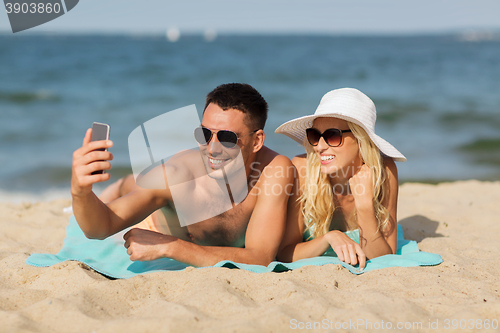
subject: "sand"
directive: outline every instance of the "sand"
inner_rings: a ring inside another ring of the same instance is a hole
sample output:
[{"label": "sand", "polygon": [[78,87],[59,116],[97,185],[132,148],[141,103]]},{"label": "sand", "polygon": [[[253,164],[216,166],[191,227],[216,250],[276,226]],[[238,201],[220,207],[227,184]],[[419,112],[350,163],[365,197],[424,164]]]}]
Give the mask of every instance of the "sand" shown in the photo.
[{"label": "sand", "polygon": [[448,331],[499,331],[491,328],[500,321],[500,268],[498,264],[498,251],[500,247],[500,182],[463,181],[436,185],[405,184],[400,187],[398,218],[407,238],[417,240],[421,250],[440,254],[444,260],[442,264],[430,267],[390,268],[354,275],[339,265],[309,266],[290,272],[258,274],[225,268],[189,269],[181,272],[152,273],[125,280],[111,280],[77,262],[66,262],[47,268],[32,267],[23,263],[31,253],[57,253],[62,246],[69,215],[62,213],[62,208],[70,204],[70,199],[22,204],[0,203],[0,332],[270,332],[293,331],[310,328],[360,332],[400,327],[403,331],[425,332]]}]

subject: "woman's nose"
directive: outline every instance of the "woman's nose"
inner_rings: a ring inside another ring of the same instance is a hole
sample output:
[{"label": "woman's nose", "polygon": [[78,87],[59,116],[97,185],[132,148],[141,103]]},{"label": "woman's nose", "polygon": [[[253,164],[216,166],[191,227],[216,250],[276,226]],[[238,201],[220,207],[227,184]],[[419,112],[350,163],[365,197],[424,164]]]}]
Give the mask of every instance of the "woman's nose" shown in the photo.
[{"label": "woman's nose", "polygon": [[329,148],[330,146],[328,145],[323,137],[320,137],[319,141],[318,142],[317,146],[316,146],[319,151],[323,151]]}]

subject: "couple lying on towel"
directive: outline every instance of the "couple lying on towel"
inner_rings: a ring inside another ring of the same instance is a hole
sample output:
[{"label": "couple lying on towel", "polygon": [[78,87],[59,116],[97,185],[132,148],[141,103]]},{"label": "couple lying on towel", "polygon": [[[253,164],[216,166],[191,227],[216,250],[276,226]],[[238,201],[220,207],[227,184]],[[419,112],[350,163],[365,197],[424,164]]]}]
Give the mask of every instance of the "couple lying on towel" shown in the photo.
[{"label": "couple lying on towel", "polygon": [[[398,177],[395,161],[406,161],[405,157],[391,145],[374,133],[376,110],[373,101],[357,89],[346,88],[329,91],[322,99],[315,113],[286,122],[275,130],[304,145],[307,153],[289,159],[264,146],[265,134],[263,130],[267,117],[267,103],[252,86],[234,83],[221,85],[207,95],[201,126],[193,130],[200,149],[186,150],[152,168],[141,178],[130,175],[111,185],[98,197],[92,191],[92,184],[109,180],[109,173],[93,174],[96,170],[110,170],[113,157],[110,152],[97,150],[113,146],[111,141],[91,141],[91,128],[86,132],[82,147],[74,151],[71,188],[74,216],[87,238],[103,239],[132,226],[124,236],[127,252],[132,261],[147,261],[165,257],[196,266],[210,266],[223,260],[266,266],[275,259],[284,262],[319,256],[332,249],[340,260],[363,269],[367,259],[396,253]],[[158,181],[163,182],[162,186],[147,186]],[[229,196],[229,205],[220,203]]]}]

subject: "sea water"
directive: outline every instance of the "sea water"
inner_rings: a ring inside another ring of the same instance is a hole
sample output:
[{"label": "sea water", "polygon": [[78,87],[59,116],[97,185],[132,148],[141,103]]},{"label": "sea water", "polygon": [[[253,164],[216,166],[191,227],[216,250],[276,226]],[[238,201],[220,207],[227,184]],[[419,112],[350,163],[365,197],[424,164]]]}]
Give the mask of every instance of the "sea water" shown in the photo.
[{"label": "sea water", "polygon": [[[398,163],[400,181],[437,181],[467,179],[500,180],[500,40],[465,40],[459,35],[378,37],[368,36],[325,36],[223,35],[208,43],[201,35],[184,36],[173,44],[161,36],[82,35],[6,35],[0,35],[0,200],[7,200],[45,193],[69,195],[72,153],[80,146],[86,130],[94,120],[110,124],[114,155],[112,180],[131,172],[127,139],[132,130],[146,121],[171,110],[194,104],[201,116],[206,94],[221,83],[240,82],[252,84],[269,103],[269,118],[265,129],[267,146],[289,157],[302,153],[304,148],[283,135],[274,134],[274,130],[285,121],[314,112],[322,96],[332,89],[347,87],[358,88],[375,101],[378,113],[376,133],[391,143],[409,159],[406,163]],[[166,144],[176,146],[173,139]]]}]

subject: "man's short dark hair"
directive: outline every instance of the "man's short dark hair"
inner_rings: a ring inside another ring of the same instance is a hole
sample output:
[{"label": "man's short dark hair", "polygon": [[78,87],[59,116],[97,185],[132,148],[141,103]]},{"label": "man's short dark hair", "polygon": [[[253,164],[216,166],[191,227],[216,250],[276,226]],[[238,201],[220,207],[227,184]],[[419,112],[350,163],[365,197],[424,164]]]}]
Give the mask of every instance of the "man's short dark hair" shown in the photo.
[{"label": "man's short dark hair", "polygon": [[220,85],[208,94],[206,100],[204,111],[210,103],[216,104],[217,105],[224,110],[231,109],[236,109],[246,114],[245,121],[250,130],[264,129],[265,124],[267,119],[268,105],[265,100],[257,90],[248,84],[234,83]]}]

